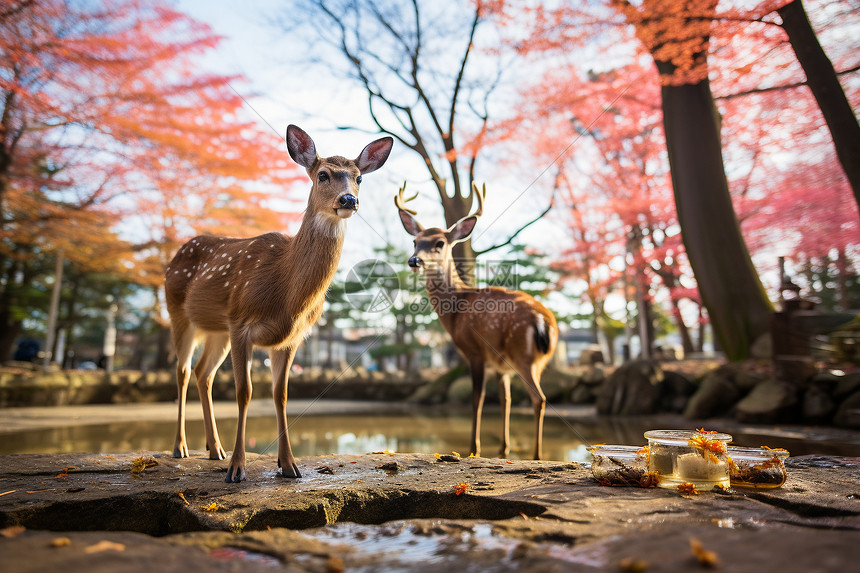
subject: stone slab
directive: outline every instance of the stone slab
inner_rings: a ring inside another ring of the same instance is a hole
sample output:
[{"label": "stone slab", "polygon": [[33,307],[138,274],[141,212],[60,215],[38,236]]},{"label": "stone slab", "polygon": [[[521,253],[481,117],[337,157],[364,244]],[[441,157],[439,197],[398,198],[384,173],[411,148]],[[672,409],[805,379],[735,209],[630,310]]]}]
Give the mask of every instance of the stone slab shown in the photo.
[{"label": "stone slab", "polygon": [[[226,461],[209,461],[204,452],[192,452],[191,458],[177,459],[161,453],[141,452],[130,454],[0,455],[0,561],[15,571],[114,571],[141,568],[165,571],[254,571],[435,570],[449,565],[467,571],[593,571],[598,568],[656,571],[695,570],[703,566],[690,547],[697,540],[724,571],[847,571],[860,562],[860,458],[809,456],[788,458],[789,479],[782,488],[682,495],[672,489],[606,488],[595,483],[587,466],[571,463],[447,457],[419,454],[334,455],[299,459],[302,479],[290,480],[277,476],[275,456],[248,454],[248,480],[240,484],[224,484]],[[135,459],[152,457],[157,464],[133,474]]]}]

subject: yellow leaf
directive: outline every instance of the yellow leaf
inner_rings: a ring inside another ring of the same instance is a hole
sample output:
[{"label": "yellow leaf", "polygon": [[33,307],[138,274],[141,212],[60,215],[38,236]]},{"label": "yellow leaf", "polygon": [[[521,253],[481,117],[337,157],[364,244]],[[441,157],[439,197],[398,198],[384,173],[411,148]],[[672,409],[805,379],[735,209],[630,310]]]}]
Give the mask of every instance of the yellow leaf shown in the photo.
[{"label": "yellow leaf", "polygon": [[63,547],[67,546],[71,544],[71,540],[66,537],[58,537],[51,540],[50,546],[56,548]]},{"label": "yellow leaf", "polygon": [[121,552],[125,551],[125,545],[123,544],[112,542],[107,540],[103,540],[95,544],[89,546],[84,549],[84,553],[90,554],[108,551],[114,551]]},{"label": "yellow leaf", "polygon": [[212,503],[207,506],[201,506],[202,511],[211,512],[217,511],[220,509],[218,505],[217,506],[217,502],[213,501]]}]

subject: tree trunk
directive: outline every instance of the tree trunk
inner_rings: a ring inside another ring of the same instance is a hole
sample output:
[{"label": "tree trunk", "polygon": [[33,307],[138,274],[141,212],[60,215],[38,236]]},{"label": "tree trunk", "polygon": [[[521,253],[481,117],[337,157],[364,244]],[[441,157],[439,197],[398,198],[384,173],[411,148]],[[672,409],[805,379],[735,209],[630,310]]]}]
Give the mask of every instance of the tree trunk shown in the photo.
[{"label": "tree trunk", "polygon": [[819,106],[832,136],[837,156],[851,186],[858,206],[860,206],[860,126],[835,72],[833,65],[821,47],[808,19],[801,0],[795,0],[777,10],[796,56],[806,75],[808,85]]},{"label": "tree trunk", "polygon": [[[744,360],[750,356],[750,349],[757,338],[769,332],[773,309],[752,263],[733,208],[723,164],[718,119],[708,79],[693,84],[665,85],[661,88],[664,127],[677,213],[687,254],[716,336],[730,361]],[[669,76],[675,71],[671,63],[656,61],[661,76]]]}]

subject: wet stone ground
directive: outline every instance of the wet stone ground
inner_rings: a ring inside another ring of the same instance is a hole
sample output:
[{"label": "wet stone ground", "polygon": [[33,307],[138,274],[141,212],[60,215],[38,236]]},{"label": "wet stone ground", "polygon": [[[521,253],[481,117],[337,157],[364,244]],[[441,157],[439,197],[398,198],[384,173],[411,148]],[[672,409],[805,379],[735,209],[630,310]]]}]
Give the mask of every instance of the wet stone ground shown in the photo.
[{"label": "wet stone ground", "polygon": [[311,457],[298,460],[304,477],[295,481],[277,477],[275,457],[248,455],[248,480],[240,484],[224,484],[226,461],[209,461],[203,451],[182,459],[142,451],[134,454],[0,455],[0,562],[7,571],[97,572],[142,569],[164,571],[438,571],[440,567],[455,567],[460,571],[692,571],[707,568],[729,571],[848,571],[860,561],[860,458],[807,456],[788,459],[788,482],[779,489],[680,494],[674,490],[602,487],[594,481],[588,468],[580,464],[386,453]]}]

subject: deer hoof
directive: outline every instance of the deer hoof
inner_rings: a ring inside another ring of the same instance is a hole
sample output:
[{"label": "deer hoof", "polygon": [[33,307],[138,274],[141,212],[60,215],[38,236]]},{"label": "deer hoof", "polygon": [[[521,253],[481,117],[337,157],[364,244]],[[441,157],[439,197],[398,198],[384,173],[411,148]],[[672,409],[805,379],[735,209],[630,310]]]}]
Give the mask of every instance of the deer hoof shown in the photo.
[{"label": "deer hoof", "polygon": [[241,466],[235,468],[231,467],[228,467],[227,474],[225,481],[227,483],[238,483],[246,479],[245,469]]},{"label": "deer hoof", "polygon": [[222,460],[226,458],[226,453],[220,445],[216,448],[209,448],[207,445],[207,450],[209,450],[209,460]]},{"label": "deer hoof", "polygon": [[296,464],[293,463],[291,468],[282,467],[278,475],[283,478],[296,479],[303,478]]},{"label": "deer hoof", "polygon": [[173,458],[185,458],[189,457],[188,449],[185,444],[179,444],[174,447],[173,454]]}]

